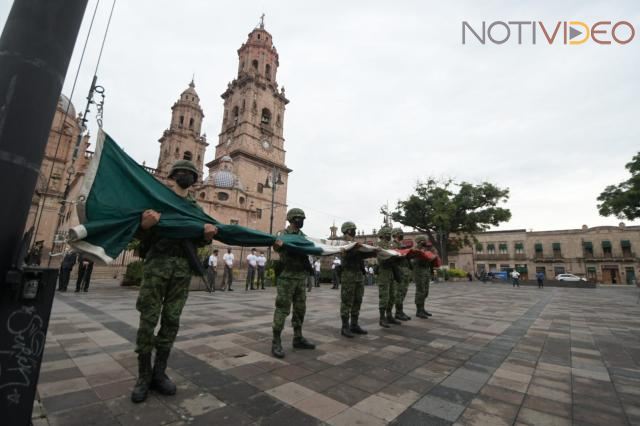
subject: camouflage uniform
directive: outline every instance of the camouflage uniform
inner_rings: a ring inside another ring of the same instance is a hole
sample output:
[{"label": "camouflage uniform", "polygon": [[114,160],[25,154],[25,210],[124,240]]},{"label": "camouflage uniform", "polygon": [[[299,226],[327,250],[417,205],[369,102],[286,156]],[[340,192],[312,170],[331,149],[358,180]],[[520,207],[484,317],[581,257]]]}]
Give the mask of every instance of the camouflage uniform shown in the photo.
[{"label": "camouflage uniform", "polygon": [[[412,273],[408,259],[404,258],[397,262],[396,267],[396,272],[395,277],[400,278],[396,285],[397,285],[395,297],[396,318],[402,320],[408,320],[411,318],[404,314],[403,307],[403,303],[407,293]],[[399,249],[403,248],[399,241],[394,240],[392,243],[394,249]]]},{"label": "camouflage uniform", "polygon": [[[294,329],[294,337],[302,337],[302,327],[306,310],[306,280],[310,267],[307,255],[303,254],[293,253],[281,248],[274,248],[279,254],[283,269],[277,279],[277,292],[273,324],[273,328],[274,336],[283,330],[285,321],[291,310],[291,306],[293,303],[292,325]],[[294,234],[305,235],[300,231],[294,231],[290,226],[277,234]]]},{"label": "camouflage uniform", "polygon": [[[136,308],[140,313],[140,323],[136,340],[136,353],[150,353],[153,349],[169,351],[172,347],[173,343],[178,332],[180,315],[187,299],[192,270],[188,260],[188,255],[184,245],[184,240],[171,239],[159,237],[152,228],[138,234],[143,250],[147,250],[145,255],[143,279],[136,304]],[[207,243],[203,240],[194,240],[194,246],[202,246]],[[154,331],[160,317],[161,328],[154,338]],[[200,208],[193,198],[186,197],[192,204]]]},{"label": "camouflage uniform", "polygon": [[431,277],[430,266],[430,262],[424,258],[418,257],[413,260],[413,278],[416,286],[415,301],[418,317],[422,317],[421,313],[425,310],[425,301],[428,296]]},{"label": "camouflage uniform", "polygon": [[[378,277],[377,279],[379,291],[379,307],[380,311],[389,312],[394,304],[395,300],[396,287],[394,279],[394,264],[395,260],[382,258],[378,254]],[[390,241],[381,240],[378,244],[378,247],[385,249],[390,249],[391,245]]]}]

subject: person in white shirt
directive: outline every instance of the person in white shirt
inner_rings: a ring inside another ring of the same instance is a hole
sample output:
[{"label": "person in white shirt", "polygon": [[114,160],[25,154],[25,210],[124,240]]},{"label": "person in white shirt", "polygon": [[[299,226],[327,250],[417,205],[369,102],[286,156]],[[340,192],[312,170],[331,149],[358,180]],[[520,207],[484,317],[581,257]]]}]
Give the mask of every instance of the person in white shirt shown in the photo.
[{"label": "person in white shirt", "polygon": [[333,284],[332,289],[338,289],[340,283],[339,283],[341,268],[341,259],[337,256],[335,256],[335,257],[332,264],[332,276]]},{"label": "person in white shirt", "polygon": [[265,274],[265,267],[267,260],[265,256],[263,251],[260,251],[257,257],[257,272],[258,272],[257,276],[256,289],[260,289],[265,290],[264,284]]},{"label": "person in white shirt", "polygon": [[516,270],[515,269],[511,272],[512,282],[512,286],[515,287],[519,287],[519,281],[520,273]]},{"label": "person in white shirt", "polygon": [[320,280],[321,264],[319,258],[316,258],[315,262],[313,263],[315,280],[315,287],[320,287]]},{"label": "person in white shirt", "polygon": [[230,292],[234,290],[231,288],[233,280],[233,272],[234,256],[230,247],[227,252],[223,257],[224,265],[224,272],[223,276],[222,289],[225,290],[225,285]]},{"label": "person in white shirt", "polygon": [[374,269],[372,266],[368,266],[367,268],[366,266],[367,276],[367,283],[369,286],[373,285]]},{"label": "person in white shirt", "polygon": [[247,262],[247,275],[246,280],[245,291],[249,290],[249,288],[254,291],[254,280],[256,275],[257,265],[257,261],[256,250],[254,247],[246,258]]},{"label": "person in white shirt", "polygon": [[215,285],[217,274],[218,251],[219,250],[215,249],[208,259],[207,277],[210,285],[210,292],[215,292]]}]

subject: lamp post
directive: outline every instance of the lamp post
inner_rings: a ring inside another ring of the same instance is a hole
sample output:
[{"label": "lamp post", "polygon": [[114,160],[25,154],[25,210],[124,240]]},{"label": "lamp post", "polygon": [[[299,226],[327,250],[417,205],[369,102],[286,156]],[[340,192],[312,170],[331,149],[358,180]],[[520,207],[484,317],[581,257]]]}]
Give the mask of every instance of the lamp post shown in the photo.
[{"label": "lamp post", "polygon": [[[275,198],[276,185],[283,185],[284,183],[279,172],[277,172],[277,168],[274,166],[272,169],[271,176],[267,176],[264,187],[272,189],[271,203],[270,216],[270,220],[269,233],[273,235],[273,222],[274,218]],[[268,260],[271,261],[271,247],[269,247],[268,252]]]}]

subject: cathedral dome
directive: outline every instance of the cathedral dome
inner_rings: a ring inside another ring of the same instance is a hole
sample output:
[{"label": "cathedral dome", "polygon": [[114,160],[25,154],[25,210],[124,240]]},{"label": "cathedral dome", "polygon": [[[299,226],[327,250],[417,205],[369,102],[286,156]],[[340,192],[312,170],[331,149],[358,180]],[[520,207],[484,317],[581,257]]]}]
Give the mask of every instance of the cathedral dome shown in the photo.
[{"label": "cathedral dome", "polygon": [[190,83],[188,88],[183,91],[181,95],[181,99],[184,100],[196,102],[199,102],[199,97],[196,91],[195,90],[195,84],[193,80]]},{"label": "cathedral dome", "polygon": [[71,102],[69,98],[62,94],[61,94],[58,101],[58,108],[62,110],[63,112],[68,110],[68,114],[66,114],[70,117],[76,117],[76,111],[74,106]]},{"label": "cathedral dome", "polygon": [[241,185],[239,179],[232,171],[233,161],[230,156],[226,155],[220,159],[220,169],[210,173],[205,183],[207,185],[211,185],[218,188],[235,189],[233,188],[241,189]]}]

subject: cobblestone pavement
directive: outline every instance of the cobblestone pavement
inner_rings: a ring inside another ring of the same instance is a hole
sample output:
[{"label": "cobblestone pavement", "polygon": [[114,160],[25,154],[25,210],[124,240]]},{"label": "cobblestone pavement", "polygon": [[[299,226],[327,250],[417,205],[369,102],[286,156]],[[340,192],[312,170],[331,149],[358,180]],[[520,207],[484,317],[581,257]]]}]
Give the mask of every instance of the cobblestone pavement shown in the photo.
[{"label": "cobblestone pavement", "polygon": [[[173,398],[152,394],[146,403],[135,405],[128,399],[137,372],[133,345],[138,319],[135,308],[136,290],[117,287],[114,283],[96,283],[87,294],[58,294],[55,301],[38,388],[45,417],[33,422],[37,425],[141,424],[308,425],[376,425],[388,423],[403,425],[497,425],[510,424],[547,425],[584,424],[607,425],[640,424],[640,321],[637,288],[572,289],[524,287],[516,289],[504,284],[456,283],[433,285],[427,308],[434,316],[427,320],[415,318],[403,325],[381,330],[377,324],[377,288],[366,287],[361,320],[370,335],[347,340],[339,335],[339,293],[325,286],[308,294],[304,334],[319,345],[315,351],[292,350],[290,319],[282,337],[287,358],[279,361],[270,356],[271,324],[275,294],[274,290],[246,292],[239,287],[235,292],[192,292],[182,317],[181,329],[167,371],[180,387]],[[406,303],[410,316],[415,313],[411,303]],[[413,285],[406,301],[413,301]]]}]

